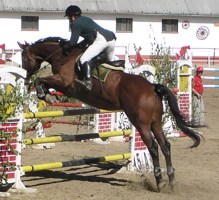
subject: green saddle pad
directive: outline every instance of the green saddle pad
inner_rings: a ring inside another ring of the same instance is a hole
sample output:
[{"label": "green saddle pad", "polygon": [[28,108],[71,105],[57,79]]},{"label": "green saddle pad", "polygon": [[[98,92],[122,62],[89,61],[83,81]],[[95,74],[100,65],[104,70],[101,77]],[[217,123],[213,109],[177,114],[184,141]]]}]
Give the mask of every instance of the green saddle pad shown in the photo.
[{"label": "green saddle pad", "polygon": [[[105,63],[103,64],[102,64],[96,69],[97,68],[93,69],[92,74],[93,77],[97,79],[101,78],[99,79],[103,82],[105,82],[106,79],[110,71],[115,70],[120,71],[124,71],[124,68],[122,67],[115,67]],[[99,77],[98,74],[98,70],[99,72]]]}]

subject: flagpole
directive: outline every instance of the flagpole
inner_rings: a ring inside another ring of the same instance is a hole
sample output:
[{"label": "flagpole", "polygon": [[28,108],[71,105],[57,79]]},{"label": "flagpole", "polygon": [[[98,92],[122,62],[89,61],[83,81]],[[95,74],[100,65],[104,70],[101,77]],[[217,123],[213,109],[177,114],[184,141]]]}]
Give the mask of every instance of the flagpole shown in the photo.
[{"label": "flagpole", "polygon": [[[14,56],[14,48],[12,51],[12,55]],[[14,63],[14,62],[12,59],[12,67]]]}]

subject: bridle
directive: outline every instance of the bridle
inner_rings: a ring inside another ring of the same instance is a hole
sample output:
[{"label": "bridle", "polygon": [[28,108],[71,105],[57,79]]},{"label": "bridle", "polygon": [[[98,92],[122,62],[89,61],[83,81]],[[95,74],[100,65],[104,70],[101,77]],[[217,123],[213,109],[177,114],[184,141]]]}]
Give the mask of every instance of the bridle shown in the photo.
[{"label": "bridle", "polygon": [[[46,65],[45,65],[37,70],[35,71],[33,70],[37,68],[36,63],[35,65],[32,69],[30,73],[28,73],[32,75],[31,76],[36,74],[38,73],[49,66],[51,64],[49,63]],[[42,61],[41,63],[46,61],[55,54],[61,50],[61,48],[59,48],[53,52],[44,59],[42,59],[41,57],[37,58],[42,60]],[[29,57],[27,53],[25,53],[27,58],[28,59],[34,61],[35,61],[33,58]],[[30,46],[26,47],[26,49],[29,48],[29,47]],[[28,50],[24,50],[26,51]],[[25,62],[26,64],[26,61]]]}]

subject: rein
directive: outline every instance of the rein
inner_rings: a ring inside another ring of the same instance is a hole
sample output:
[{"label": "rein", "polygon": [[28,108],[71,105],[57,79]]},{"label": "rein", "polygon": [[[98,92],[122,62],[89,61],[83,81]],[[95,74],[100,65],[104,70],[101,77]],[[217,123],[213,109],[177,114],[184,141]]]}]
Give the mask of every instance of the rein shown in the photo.
[{"label": "rein", "polygon": [[57,50],[53,52],[43,60],[43,62],[47,60],[47,59],[51,57],[56,53],[62,49],[61,48],[57,49]]},{"label": "rein", "polygon": [[[37,74],[38,73],[50,65],[50,63],[48,63],[48,64],[42,67],[33,73],[33,75]],[[44,62],[44,61],[43,60],[43,62]]]},{"label": "rein", "polygon": [[[60,51],[62,49],[60,48],[58,49],[57,50],[53,52],[48,56],[44,59],[43,58],[42,62],[46,61],[56,53]],[[48,63],[48,64],[40,68],[36,71],[33,73],[33,75],[38,73],[50,65],[50,63]]]}]

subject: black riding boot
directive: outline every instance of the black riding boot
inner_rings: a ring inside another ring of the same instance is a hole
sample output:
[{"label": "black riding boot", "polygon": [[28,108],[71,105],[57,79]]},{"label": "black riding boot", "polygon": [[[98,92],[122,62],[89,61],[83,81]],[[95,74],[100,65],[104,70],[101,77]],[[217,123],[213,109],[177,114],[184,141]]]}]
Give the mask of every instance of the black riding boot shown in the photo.
[{"label": "black riding boot", "polygon": [[87,60],[82,66],[82,70],[84,73],[84,79],[83,83],[89,91],[90,90],[92,89],[91,74],[91,67],[89,62]]}]

